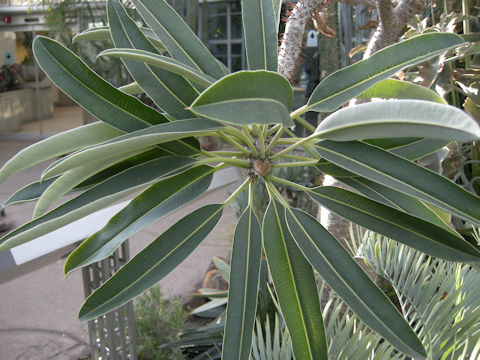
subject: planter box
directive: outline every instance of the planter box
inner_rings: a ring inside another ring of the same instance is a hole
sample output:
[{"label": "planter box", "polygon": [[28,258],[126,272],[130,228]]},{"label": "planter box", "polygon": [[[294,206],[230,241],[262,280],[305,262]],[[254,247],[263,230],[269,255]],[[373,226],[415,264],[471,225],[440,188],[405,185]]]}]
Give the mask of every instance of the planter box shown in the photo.
[{"label": "planter box", "polygon": [[[37,120],[36,111],[36,105],[35,86],[25,82],[23,90],[22,89],[0,93],[0,133],[10,133],[19,131],[23,123]],[[50,86],[40,88],[40,107],[39,107],[41,119],[49,118],[53,116],[53,103],[51,97],[51,90]]]}]

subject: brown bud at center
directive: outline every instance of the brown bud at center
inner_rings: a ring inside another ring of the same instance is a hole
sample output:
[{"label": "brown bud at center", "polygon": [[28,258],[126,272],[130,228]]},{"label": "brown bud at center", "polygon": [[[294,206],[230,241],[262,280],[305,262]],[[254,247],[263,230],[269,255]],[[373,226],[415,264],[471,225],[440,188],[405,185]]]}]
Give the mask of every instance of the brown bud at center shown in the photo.
[{"label": "brown bud at center", "polygon": [[265,176],[270,172],[271,166],[270,162],[267,160],[262,160],[258,159],[254,161],[253,166],[254,170],[260,175],[263,176]]}]

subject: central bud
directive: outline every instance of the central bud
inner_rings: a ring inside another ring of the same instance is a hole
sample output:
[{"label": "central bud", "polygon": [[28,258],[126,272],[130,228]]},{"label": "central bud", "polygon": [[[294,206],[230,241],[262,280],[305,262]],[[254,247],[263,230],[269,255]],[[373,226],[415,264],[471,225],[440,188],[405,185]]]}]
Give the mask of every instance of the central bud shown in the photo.
[{"label": "central bud", "polygon": [[254,169],[259,175],[264,176],[268,175],[271,169],[271,165],[268,159],[258,159],[254,161],[253,166]]}]

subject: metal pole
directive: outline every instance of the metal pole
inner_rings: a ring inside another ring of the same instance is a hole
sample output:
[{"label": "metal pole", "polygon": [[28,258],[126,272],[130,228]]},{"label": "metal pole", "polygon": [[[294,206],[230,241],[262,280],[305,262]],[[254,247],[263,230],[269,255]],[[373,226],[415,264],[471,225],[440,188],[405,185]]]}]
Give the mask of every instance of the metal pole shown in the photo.
[{"label": "metal pole", "polygon": [[[39,126],[40,137],[42,138],[43,136],[43,132],[42,121],[40,111],[40,97],[39,76],[39,70],[37,61],[34,58],[34,64],[35,84],[35,88],[36,110],[36,115]],[[33,25],[32,34],[33,39],[34,39],[36,35],[35,26],[36,25]]]}]

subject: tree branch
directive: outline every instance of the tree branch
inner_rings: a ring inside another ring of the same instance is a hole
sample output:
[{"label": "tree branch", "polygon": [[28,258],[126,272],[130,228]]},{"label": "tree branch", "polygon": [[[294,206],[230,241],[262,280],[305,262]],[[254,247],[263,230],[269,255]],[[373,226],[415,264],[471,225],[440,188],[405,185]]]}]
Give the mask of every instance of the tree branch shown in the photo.
[{"label": "tree branch", "polygon": [[379,16],[379,24],[374,34],[369,42],[367,49],[364,55],[364,59],[370,57],[371,55],[379,50],[396,42],[402,34],[407,22],[417,13],[421,11],[424,5],[423,0],[399,0],[396,6],[394,6],[391,0],[377,0],[377,8]]},{"label": "tree branch", "polygon": [[299,59],[300,59],[304,34],[306,26],[314,10],[322,4],[322,0],[299,0],[291,12],[286,23],[285,32],[282,38],[278,56],[278,61],[279,73],[286,77],[291,83],[294,80],[296,71],[296,65]]}]

